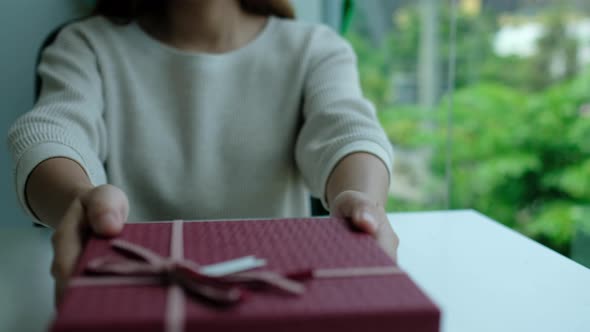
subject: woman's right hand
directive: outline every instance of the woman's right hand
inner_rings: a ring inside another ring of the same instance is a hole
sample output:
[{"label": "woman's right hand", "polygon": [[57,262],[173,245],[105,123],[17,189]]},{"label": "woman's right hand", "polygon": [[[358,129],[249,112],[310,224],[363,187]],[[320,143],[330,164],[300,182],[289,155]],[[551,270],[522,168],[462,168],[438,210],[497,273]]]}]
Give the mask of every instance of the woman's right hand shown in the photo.
[{"label": "woman's right hand", "polygon": [[116,236],[121,232],[128,216],[129,206],[128,200],[124,192],[112,185],[103,185],[86,190],[75,197],[67,209],[52,238],[54,257],[51,272],[55,280],[55,288],[56,304],[60,303],[69,278],[73,272],[74,267],[82,250],[83,238],[89,232],[108,237]]}]

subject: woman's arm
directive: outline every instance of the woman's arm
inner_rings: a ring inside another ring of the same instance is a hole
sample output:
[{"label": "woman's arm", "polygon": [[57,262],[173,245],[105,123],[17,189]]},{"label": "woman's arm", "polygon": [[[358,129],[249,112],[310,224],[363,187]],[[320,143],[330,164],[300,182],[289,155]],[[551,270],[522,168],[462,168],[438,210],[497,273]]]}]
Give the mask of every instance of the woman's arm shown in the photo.
[{"label": "woman's arm", "polygon": [[51,158],[38,165],[31,174],[26,185],[26,198],[33,213],[45,224],[55,229],[59,229],[70,207],[78,199],[82,204],[84,214],[78,217],[85,220],[97,234],[106,235],[115,235],[119,233],[127,216],[128,205],[125,197],[118,192],[109,190],[101,197],[94,197],[95,189],[107,187],[114,188],[113,186],[100,186],[95,188],[81,166],[76,162],[66,158]]},{"label": "woman's arm", "polygon": [[87,25],[81,22],[72,24],[61,31],[54,43],[44,51],[38,70],[42,81],[41,95],[33,110],[21,116],[11,127],[8,137],[8,145],[14,159],[15,180],[19,201],[25,210],[39,221],[55,229],[53,239],[54,257],[52,272],[56,280],[58,296],[70,273],[81,250],[84,230],[90,228],[99,234],[107,236],[119,233],[127,217],[128,205],[126,195],[115,187],[106,185],[106,174],[103,163],[108,154],[107,135],[104,119],[104,97],[101,74],[95,50],[86,34]]},{"label": "woman's arm", "polygon": [[326,190],[327,201],[333,216],[348,219],[354,226],[374,235],[383,249],[396,261],[397,255],[397,248],[399,244],[399,239],[391,227],[384,208],[386,203],[389,184],[389,173],[384,163],[378,158],[371,154],[361,152],[348,155],[339,162],[329,177]]},{"label": "woman's arm", "polygon": [[[43,219],[36,220],[54,227],[64,209],[64,205],[71,200],[72,190],[67,182],[67,188],[62,188],[64,178],[74,183],[83,182],[99,185],[106,182],[106,176],[103,164],[107,154],[107,134],[103,116],[104,108],[102,81],[96,54],[84,34],[83,23],[76,23],[62,29],[55,41],[43,52],[38,70],[42,84],[41,94],[33,109],[19,117],[11,127],[8,134],[8,146],[14,161],[14,171],[17,194],[22,207],[31,215]],[[28,183],[32,179],[31,196],[27,197]],[[33,175],[33,170],[45,175],[39,178]],[[47,209],[40,206],[45,204],[44,200],[50,202]],[[37,198],[37,190],[46,191]],[[35,206],[40,210],[33,212],[29,208]],[[48,164],[40,167],[46,160]]]},{"label": "woman's arm", "polygon": [[374,107],[362,94],[354,50],[344,39],[328,29],[318,29],[310,43],[307,78],[304,87],[303,110],[304,120],[296,146],[296,160],[303,176],[313,195],[322,199],[324,206],[328,207],[333,216],[344,218],[359,228],[374,235],[385,250],[395,259],[398,240],[389,223],[384,207],[386,203],[389,184],[389,175],[393,160],[392,147],[385,132],[381,127]]},{"label": "woman's arm", "polygon": [[46,160],[41,163],[33,170],[26,183],[26,198],[30,209],[39,220],[55,229],[52,240],[54,252],[54,258],[51,270],[56,282],[56,301],[59,302],[68,279],[72,272],[76,261],[82,249],[82,237],[85,229],[91,228],[93,232],[105,236],[113,236],[119,233],[122,229],[129,210],[128,201],[124,193],[116,187],[105,185],[94,187],[82,167],[76,162],[70,159],[57,157]]},{"label": "woman's arm", "polygon": [[93,188],[90,180],[81,166],[76,162],[70,159],[57,157],[49,159],[41,163],[33,170],[28,179],[26,185],[26,199],[29,207],[36,217],[45,224],[55,229],[59,226],[61,219],[64,215],[66,210],[74,199]]},{"label": "woman's arm", "polygon": [[326,192],[326,199],[329,207],[333,205],[334,199],[341,193],[345,191],[355,191],[365,193],[370,200],[380,207],[384,207],[386,204],[389,185],[389,174],[385,165],[380,159],[371,154],[365,153],[353,153],[343,158],[337,165],[330,176],[328,180]]}]

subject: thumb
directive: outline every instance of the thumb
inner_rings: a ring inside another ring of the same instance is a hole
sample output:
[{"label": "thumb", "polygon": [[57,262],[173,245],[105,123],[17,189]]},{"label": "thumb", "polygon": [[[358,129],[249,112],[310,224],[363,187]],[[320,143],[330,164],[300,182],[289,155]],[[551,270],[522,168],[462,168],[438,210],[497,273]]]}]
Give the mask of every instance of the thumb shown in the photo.
[{"label": "thumb", "polygon": [[125,194],[117,187],[110,185],[102,185],[94,189],[85,195],[82,200],[88,222],[94,233],[104,236],[116,236],[121,232],[128,216],[129,206],[128,200]]},{"label": "thumb", "polygon": [[357,204],[353,209],[350,219],[353,225],[366,232],[371,234],[375,234],[378,230],[378,223],[377,219],[372,210],[371,207],[366,204]]},{"label": "thumb", "polygon": [[352,225],[361,230],[371,234],[376,234],[379,224],[375,212],[375,205],[361,193],[355,192],[344,192],[334,200],[334,208],[331,213],[336,217],[344,218],[350,221]]}]

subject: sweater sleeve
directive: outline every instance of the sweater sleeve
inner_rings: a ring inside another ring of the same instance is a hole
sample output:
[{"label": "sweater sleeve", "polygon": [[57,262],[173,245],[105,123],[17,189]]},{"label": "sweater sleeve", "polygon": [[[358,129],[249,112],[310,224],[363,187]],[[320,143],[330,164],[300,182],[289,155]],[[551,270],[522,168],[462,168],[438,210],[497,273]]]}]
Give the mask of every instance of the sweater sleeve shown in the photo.
[{"label": "sweater sleeve", "polygon": [[68,158],[80,164],[95,186],[107,182],[103,162],[106,157],[106,136],[103,118],[103,104],[101,82],[95,53],[82,32],[73,25],[65,28],[59,35],[55,42],[44,51],[38,71],[42,80],[42,90],[38,102],[31,111],[21,116],[11,127],[8,134],[8,144],[13,160],[15,184],[20,204],[30,215],[34,217],[26,202],[25,187],[28,176],[37,165],[45,160],[56,157]]},{"label": "sweater sleeve", "polygon": [[303,103],[303,113],[304,121],[296,145],[296,161],[305,181],[313,196],[320,198],[326,208],[325,192],[327,181],[333,169],[341,159],[352,153],[361,152],[370,153],[382,160],[391,174],[393,153],[391,145],[377,118],[374,106],[363,95],[361,91],[355,53],[349,44],[334,32],[326,28],[322,28],[315,35],[311,42],[309,64],[304,90]]}]

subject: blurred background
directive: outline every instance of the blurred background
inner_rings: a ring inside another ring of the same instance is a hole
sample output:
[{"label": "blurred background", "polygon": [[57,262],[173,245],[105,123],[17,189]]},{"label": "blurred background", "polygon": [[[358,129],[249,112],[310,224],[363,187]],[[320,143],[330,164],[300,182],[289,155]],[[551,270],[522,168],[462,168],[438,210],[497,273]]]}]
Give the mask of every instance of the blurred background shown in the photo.
[{"label": "blurred background", "polygon": [[347,3],[354,5],[349,21],[341,25],[343,33],[357,51],[364,93],[377,105],[379,117],[397,153],[388,209],[392,211],[409,211],[448,209],[474,209],[590,267],[590,1],[572,0],[447,0],[370,0]]},{"label": "blurred background", "polygon": [[[377,106],[379,118],[397,152],[388,208],[391,212],[456,209],[474,209],[543,244],[590,267],[590,1],[583,0],[293,0],[299,19],[331,25],[350,41],[356,51],[364,93]],[[24,0],[17,2],[0,2],[1,41],[0,82],[0,132],[6,133],[12,121],[32,107],[34,67],[38,47],[49,32],[64,21],[86,14],[92,1],[70,0]],[[0,155],[0,207],[3,216],[0,225],[14,225],[28,222],[16,204],[8,155],[5,148]]]}]

